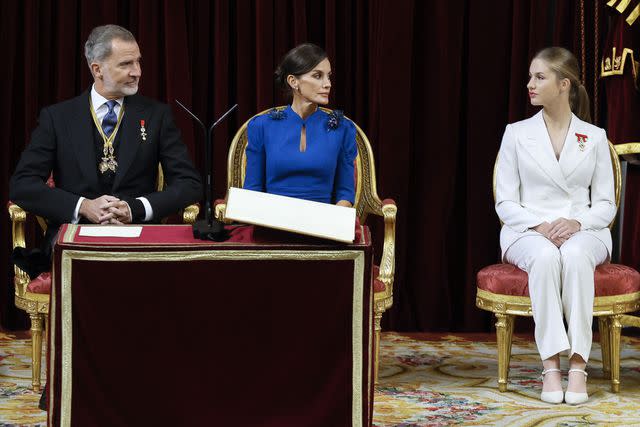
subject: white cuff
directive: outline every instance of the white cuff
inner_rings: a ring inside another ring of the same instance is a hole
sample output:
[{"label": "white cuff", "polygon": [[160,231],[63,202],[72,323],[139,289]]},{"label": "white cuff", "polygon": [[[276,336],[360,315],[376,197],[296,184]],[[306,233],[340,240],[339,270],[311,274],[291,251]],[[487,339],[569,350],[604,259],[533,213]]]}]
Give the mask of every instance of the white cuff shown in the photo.
[{"label": "white cuff", "polygon": [[133,222],[133,218],[132,211],[129,204],[125,201],[123,201],[125,204],[127,208],[130,218],[129,218],[131,222]]},{"label": "white cuff", "polygon": [[145,215],[144,222],[146,222],[150,221],[153,217],[153,212],[152,207],[150,203],[147,198],[143,197],[138,197],[137,199],[141,201],[145,209]]},{"label": "white cuff", "polygon": [[73,217],[71,221],[72,224],[77,224],[79,221],[79,211],[82,203],[85,199],[86,198],[81,196],[78,201],[76,207],[74,211]]}]

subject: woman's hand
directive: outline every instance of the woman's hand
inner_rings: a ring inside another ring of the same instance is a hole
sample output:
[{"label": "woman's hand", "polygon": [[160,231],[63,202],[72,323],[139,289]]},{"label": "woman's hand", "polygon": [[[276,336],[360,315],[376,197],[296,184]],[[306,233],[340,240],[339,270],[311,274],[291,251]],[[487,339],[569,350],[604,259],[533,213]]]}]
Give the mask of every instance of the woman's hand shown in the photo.
[{"label": "woman's hand", "polygon": [[548,233],[551,229],[551,225],[547,222],[543,222],[535,227],[531,228],[535,231],[545,236],[546,237],[548,237]]},{"label": "woman's hand", "polygon": [[341,200],[336,203],[337,206],[352,207],[352,203],[346,200]]},{"label": "woman's hand", "polygon": [[558,218],[550,224],[551,228],[549,231],[549,239],[553,241],[554,239],[561,238],[567,239],[580,230],[581,225],[578,221],[571,219],[562,218]]},{"label": "woman's hand", "polygon": [[551,223],[544,222],[535,227],[531,228],[535,231],[541,234],[552,242],[555,246],[559,248],[571,236],[565,237],[561,236],[553,237],[553,232],[554,226],[558,220]]}]

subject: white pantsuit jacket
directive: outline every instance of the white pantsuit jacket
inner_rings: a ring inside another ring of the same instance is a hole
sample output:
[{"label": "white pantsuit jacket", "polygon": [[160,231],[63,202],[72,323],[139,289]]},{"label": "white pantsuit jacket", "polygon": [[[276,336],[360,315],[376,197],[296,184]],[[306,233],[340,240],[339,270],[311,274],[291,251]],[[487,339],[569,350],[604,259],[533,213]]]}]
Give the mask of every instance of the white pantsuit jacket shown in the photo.
[{"label": "white pantsuit jacket", "polygon": [[616,209],[612,164],[606,134],[604,130],[581,120],[573,114],[565,142],[559,160],[555,156],[541,111],[531,118],[511,124],[506,127],[498,157],[496,175],[496,211],[503,224],[500,236],[500,243],[503,257],[513,243],[524,236],[540,234],[530,229],[544,222],[551,222],[560,217],[578,220],[581,225],[581,230],[593,235],[602,241],[610,254],[612,247],[611,235],[608,226],[615,217]]}]

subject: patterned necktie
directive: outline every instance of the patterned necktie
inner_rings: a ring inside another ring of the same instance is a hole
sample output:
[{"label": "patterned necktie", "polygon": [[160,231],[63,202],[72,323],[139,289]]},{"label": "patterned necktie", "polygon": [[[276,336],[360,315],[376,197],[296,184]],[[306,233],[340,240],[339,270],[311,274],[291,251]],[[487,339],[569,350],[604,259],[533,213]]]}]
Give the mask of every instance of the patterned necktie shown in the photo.
[{"label": "patterned necktie", "polygon": [[117,117],[115,113],[114,108],[117,103],[117,100],[109,100],[106,104],[108,108],[108,112],[104,117],[102,121],[102,129],[105,135],[109,137],[115,128],[117,121]]}]

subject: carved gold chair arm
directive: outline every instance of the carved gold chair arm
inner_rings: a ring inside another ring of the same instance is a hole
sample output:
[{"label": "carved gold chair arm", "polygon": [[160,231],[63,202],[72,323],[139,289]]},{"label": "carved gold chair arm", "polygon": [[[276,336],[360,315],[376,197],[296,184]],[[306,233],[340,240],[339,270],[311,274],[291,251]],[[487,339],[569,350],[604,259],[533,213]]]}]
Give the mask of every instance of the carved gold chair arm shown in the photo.
[{"label": "carved gold chair arm", "polygon": [[616,153],[620,156],[632,154],[639,154],[640,152],[640,142],[633,142],[635,143],[630,143],[620,144],[614,145]]},{"label": "carved gold chair arm", "polygon": [[[633,143],[618,144],[613,146],[617,154],[625,158],[632,163],[637,163],[637,159],[632,158],[635,155],[640,154],[640,142],[631,142]],[[620,322],[623,327],[640,327],[640,317],[635,316],[631,315],[621,315]]]},{"label": "carved gold chair arm", "polygon": [[614,147],[616,154],[624,159],[631,164],[636,165],[640,165],[640,159],[638,155],[640,154],[640,142],[630,142],[632,143],[615,144]]},{"label": "carved gold chair arm", "polygon": [[225,217],[226,207],[226,203],[215,204],[215,210],[214,212],[215,218],[221,221],[224,221]]},{"label": "carved gold chair arm", "polygon": [[187,206],[183,211],[183,223],[186,224],[194,224],[199,214],[200,208],[198,204],[194,204]]},{"label": "carved gold chair arm", "polygon": [[[8,209],[9,214],[12,225],[12,248],[21,247],[26,247],[25,238],[25,225],[27,212],[15,204],[9,202]],[[15,276],[15,293],[20,296],[24,295],[27,286],[30,280],[29,276],[26,273],[16,266],[14,266]]]},{"label": "carved gold chair arm", "polygon": [[24,224],[26,220],[26,211],[25,211],[17,205],[9,202],[8,206],[8,210],[12,225],[13,248],[20,246],[24,247],[25,245]]},{"label": "carved gold chair arm", "polygon": [[216,219],[226,224],[231,224],[233,221],[226,219],[225,215],[226,211],[226,203],[216,203],[214,209],[214,215]]},{"label": "carved gold chair arm", "polygon": [[380,302],[384,301],[384,309],[391,307],[393,300],[393,286],[395,270],[395,235],[397,207],[394,201],[388,199],[382,202],[382,208],[381,208],[385,226],[384,231],[383,251],[380,263],[380,271],[377,279],[385,284],[385,291],[376,294],[375,299]]}]

